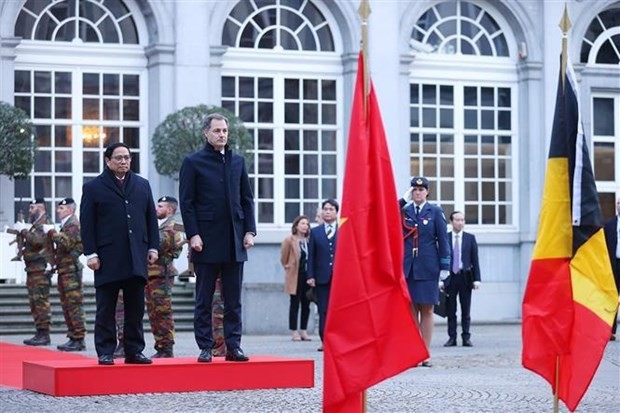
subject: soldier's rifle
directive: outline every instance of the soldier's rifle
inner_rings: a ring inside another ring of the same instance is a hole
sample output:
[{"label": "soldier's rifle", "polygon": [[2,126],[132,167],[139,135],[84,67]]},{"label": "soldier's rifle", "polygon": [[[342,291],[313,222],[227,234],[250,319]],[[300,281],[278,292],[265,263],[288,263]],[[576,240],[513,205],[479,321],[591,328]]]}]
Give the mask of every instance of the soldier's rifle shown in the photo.
[{"label": "soldier's rifle", "polygon": [[15,239],[9,242],[9,246],[17,243],[17,252],[16,256],[11,259],[11,261],[21,261],[24,253],[24,241],[25,243],[24,237],[20,230],[8,228],[6,230],[7,233],[15,235]]}]

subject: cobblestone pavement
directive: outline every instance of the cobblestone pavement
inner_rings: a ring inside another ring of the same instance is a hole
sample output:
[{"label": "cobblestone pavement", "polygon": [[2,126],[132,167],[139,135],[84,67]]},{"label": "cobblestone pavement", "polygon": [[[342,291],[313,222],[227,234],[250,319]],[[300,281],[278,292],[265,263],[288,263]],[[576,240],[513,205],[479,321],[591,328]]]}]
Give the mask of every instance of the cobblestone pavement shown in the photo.
[{"label": "cobblestone pavement", "polygon": [[[367,391],[367,412],[422,412],[427,413],[488,412],[535,413],[552,411],[553,403],[550,387],[537,375],[524,369],[520,364],[521,336],[520,324],[474,325],[472,331],[473,348],[456,347],[444,348],[441,344],[446,340],[445,325],[437,325],[431,350],[434,366],[430,368],[414,368],[375,386]],[[322,396],[322,353],[317,352],[318,338],[310,342],[292,342],[288,336],[273,335],[269,336],[243,336],[243,348],[247,354],[267,354],[315,360],[315,387],[310,389],[284,389],[272,390],[119,395],[84,397],[54,397],[23,390],[0,387],[0,409],[3,413],[44,412],[228,412],[320,412]],[[579,407],[577,412],[610,413],[620,411],[620,342],[610,342],[595,378]],[[191,333],[179,333],[176,339],[175,354],[180,357],[197,357],[198,351]],[[20,344],[26,336],[2,336],[0,340]],[[93,338],[91,334],[87,339],[87,355],[95,356]],[[66,340],[60,333],[52,336],[52,348]],[[147,332],[147,356],[152,354],[152,336]],[[569,411],[560,403],[560,412]]]}]

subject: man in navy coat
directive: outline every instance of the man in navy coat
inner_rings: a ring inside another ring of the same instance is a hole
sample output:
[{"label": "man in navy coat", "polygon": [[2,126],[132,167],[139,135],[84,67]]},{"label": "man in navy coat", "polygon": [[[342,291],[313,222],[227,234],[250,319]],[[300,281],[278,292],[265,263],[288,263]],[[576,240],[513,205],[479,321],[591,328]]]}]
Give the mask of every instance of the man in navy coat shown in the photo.
[{"label": "man in navy coat", "polygon": [[[620,245],[619,241],[620,227],[620,196],[616,198],[616,216],[606,222],[604,230],[607,248],[617,291],[620,295]],[[610,341],[616,341],[617,321],[617,311],[613,321]]]},{"label": "man in navy coat", "polygon": [[[319,317],[319,334],[322,341],[324,332],[328,308],[337,239],[337,217],[339,209],[339,203],[331,198],[322,202],[322,217],[323,223],[312,229],[311,232],[308,245],[308,258],[307,281],[308,285],[316,288],[317,302]],[[322,344],[317,351],[322,351]]]},{"label": "man in navy coat", "polygon": [[114,365],[113,355],[116,345],[115,310],[119,291],[123,290],[125,310],[124,339],[125,363],[150,364],[151,360],[141,354],[145,346],[142,323],[145,307],[144,292],[147,276],[147,262],[154,263],[158,257],[159,233],[152,192],[148,181],[130,170],[131,158],[130,149],[126,144],[118,142],[108,146],[104,153],[105,169],[99,176],[84,184],[80,210],[81,234],[88,267],[93,270],[96,293],[95,346],[99,359],[99,365]]},{"label": "man in navy coat", "polygon": [[212,303],[217,276],[221,273],[222,291],[224,303],[224,334],[227,351],[226,361],[245,361],[249,359],[241,350],[242,319],[241,294],[244,263],[247,259],[247,250],[253,246],[256,233],[253,196],[243,157],[232,152],[228,145],[228,120],[220,114],[209,114],[202,125],[206,142],[204,149],[185,157],[180,172],[180,203],[183,222],[192,250],[191,257],[196,275],[196,300],[194,318],[195,339],[201,351],[198,362],[211,362],[214,343],[212,331]]},{"label": "man in navy coat", "polygon": [[[412,302],[414,317],[418,323],[423,340],[430,352],[430,347],[434,325],[434,314],[433,309],[439,299],[439,281],[449,277],[450,250],[447,232],[447,224],[441,207],[427,202],[429,191],[429,180],[425,177],[417,176],[412,178],[410,188],[399,202],[401,207],[404,244],[404,272]],[[428,367],[432,366],[430,359],[424,361],[422,365]],[[409,196],[413,202],[408,204]]]},{"label": "man in navy coat", "polygon": [[450,276],[444,281],[447,297],[447,315],[449,340],[443,345],[447,347],[456,346],[457,322],[456,312],[458,295],[461,308],[461,314],[462,342],[464,347],[472,347],[470,328],[470,316],[472,289],[479,289],[481,282],[478,253],[478,246],[474,235],[464,231],[465,219],[464,213],[457,211],[450,213],[450,220],[453,229],[450,233],[450,245],[452,250]]}]

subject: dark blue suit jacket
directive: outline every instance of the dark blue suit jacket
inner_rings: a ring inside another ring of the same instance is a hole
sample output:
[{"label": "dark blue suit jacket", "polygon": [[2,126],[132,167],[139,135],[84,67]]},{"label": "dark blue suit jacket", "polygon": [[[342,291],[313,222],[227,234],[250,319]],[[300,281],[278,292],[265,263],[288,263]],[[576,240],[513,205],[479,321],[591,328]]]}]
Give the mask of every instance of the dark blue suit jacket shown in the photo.
[{"label": "dark blue suit jacket", "polygon": [[105,168],[99,176],[84,184],[80,207],[81,234],[85,256],[97,252],[101,266],[95,273],[95,286],[126,279],[136,276],[147,277],[147,257],[149,249],[157,250],[159,246],[159,231],[151,188],[147,180],[131,172],[127,173],[123,190],[119,188],[115,182],[115,177],[109,169]]},{"label": "dark blue suit jacket", "polygon": [[186,234],[188,239],[197,234],[202,238],[203,248],[201,252],[192,251],[192,261],[202,263],[247,262],[247,252],[243,245],[243,238],[247,232],[256,233],[253,196],[243,157],[234,153],[230,149],[226,149],[224,157],[209,144],[205,144],[205,148],[186,157],[183,162],[180,172],[180,207]]},{"label": "dark blue suit jacket", "polygon": [[[478,253],[478,247],[476,239],[474,235],[465,231],[461,231],[460,235],[461,251],[461,260],[462,264],[461,271],[471,271],[473,276],[473,281],[481,281]],[[452,247],[454,243],[453,238],[453,234],[451,231],[449,234],[450,249],[452,254]],[[450,268],[452,270],[452,259],[451,257]]]},{"label": "dark blue suit jacket", "polygon": [[325,224],[312,228],[308,244],[308,260],[307,279],[315,278],[318,285],[325,285],[331,282],[338,233],[338,229],[330,240],[326,235]]},{"label": "dark blue suit jacket", "polygon": [[[413,255],[414,237],[410,235],[404,239],[404,273],[406,278],[412,277],[416,280],[428,280],[439,279],[440,270],[449,270],[451,249],[448,238],[446,220],[442,209],[438,206],[426,202],[416,219],[414,203],[406,205],[402,208],[403,230],[403,237],[409,232],[409,228],[416,227],[418,234],[417,249],[417,256]],[[400,200],[401,208],[405,202]]]},{"label": "dark blue suit jacket", "polygon": [[617,223],[617,217],[615,217],[605,223],[604,230],[605,236],[608,253],[611,264],[617,291],[620,291],[620,268],[618,268],[616,256],[616,247],[618,242]]}]

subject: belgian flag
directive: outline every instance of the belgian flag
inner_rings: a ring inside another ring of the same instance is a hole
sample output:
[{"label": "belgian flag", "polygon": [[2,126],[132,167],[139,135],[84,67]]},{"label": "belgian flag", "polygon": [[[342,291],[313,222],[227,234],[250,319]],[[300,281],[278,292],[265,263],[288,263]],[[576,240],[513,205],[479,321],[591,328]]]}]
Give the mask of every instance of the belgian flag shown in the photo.
[{"label": "belgian flag", "polygon": [[576,77],[568,58],[565,73],[560,72],[552,134],[549,152],[539,226],[523,303],[522,338],[523,342],[522,365],[541,376],[551,384],[554,393],[571,411],[575,410],[586,391],[599,365],[606,345],[610,339],[612,321],[618,304],[611,267],[606,250],[602,216],[579,108],[579,97]]}]

